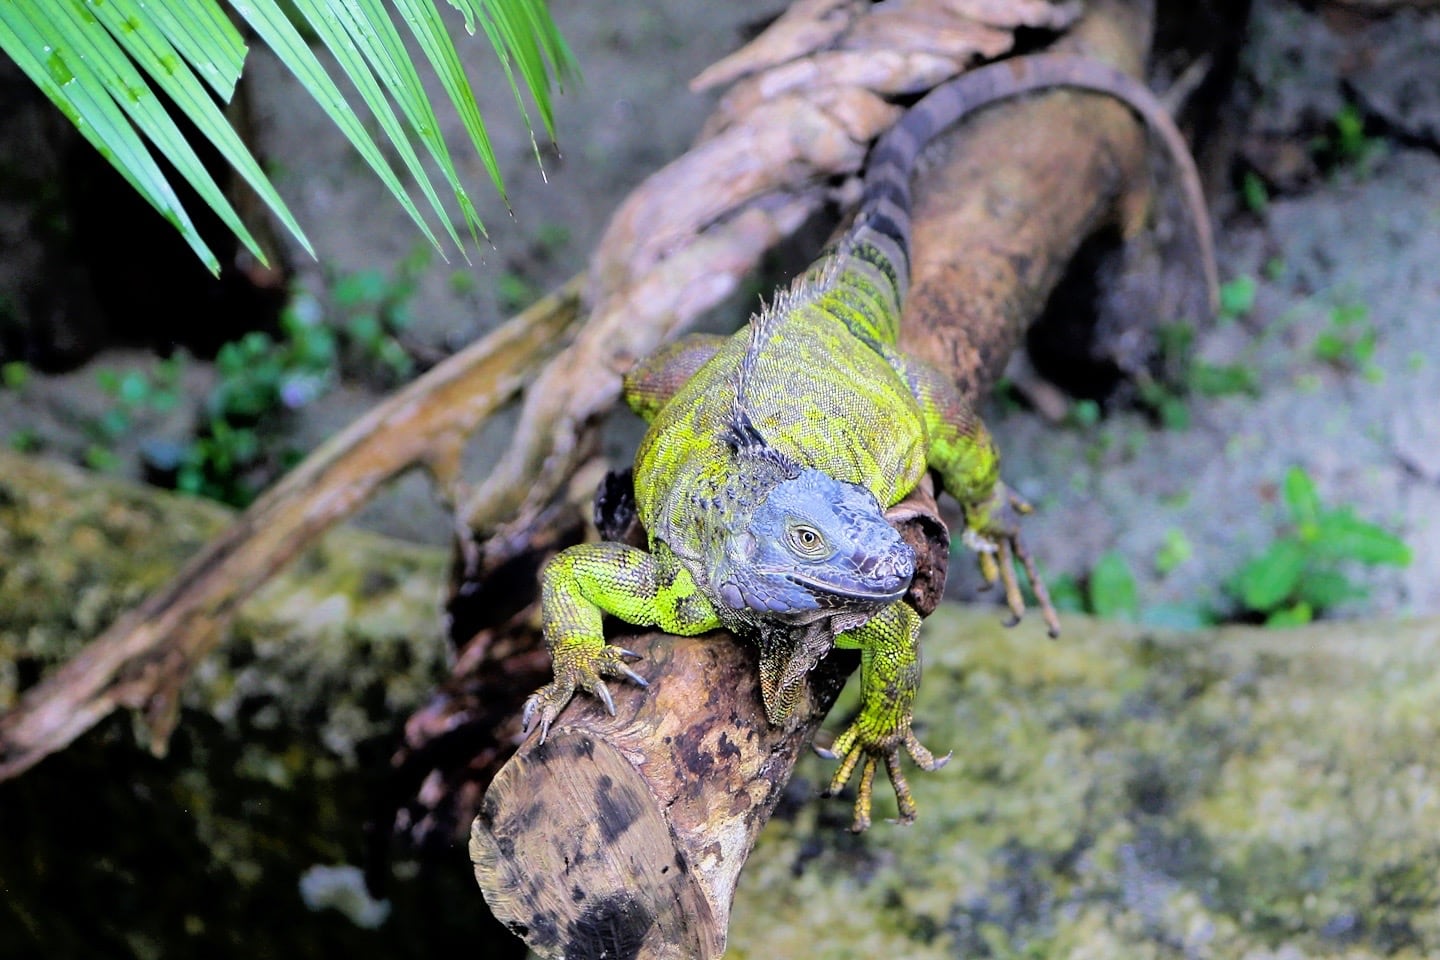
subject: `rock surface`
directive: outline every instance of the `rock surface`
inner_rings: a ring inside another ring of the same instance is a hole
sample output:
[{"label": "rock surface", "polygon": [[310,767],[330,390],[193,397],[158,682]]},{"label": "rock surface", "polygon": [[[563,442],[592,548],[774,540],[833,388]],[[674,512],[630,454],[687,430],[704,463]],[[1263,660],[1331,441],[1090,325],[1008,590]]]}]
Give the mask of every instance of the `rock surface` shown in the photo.
[{"label": "rock surface", "polygon": [[[0,957],[319,956],[347,953],[421,958],[475,937],[509,938],[480,911],[463,845],[453,848],[453,864],[416,878],[418,863],[402,863],[389,892],[388,920],[370,930],[387,908],[364,895],[358,869],[369,856],[364,826],[384,797],[384,772],[403,717],[423,700],[445,671],[446,650],[437,625],[446,555],[353,530],[333,533],[244,607],[227,639],[186,688],[180,724],[167,756],[155,759],[136,744],[130,717],[118,712],[71,747],[0,787]],[[233,517],[223,507],[0,452],[0,711],[48,667],[68,656],[147,592],[165,583],[185,558]]]},{"label": "rock surface", "polygon": [[858,840],[843,832],[848,808],[843,801],[812,799],[828,768],[818,757],[802,764],[792,785],[795,805],[770,825],[743,875],[734,911],[729,958],[978,957],[1179,958],[1427,957],[1440,950],[1440,770],[1432,746],[1440,732],[1440,688],[1434,666],[1440,650],[1440,621],[1332,624],[1285,631],[1236,628],[1192,633],[1156,632],[1075,617],[1057,642],[1031,623],[1006,631],[991,612],[946,605],[926,623],[926,672],[916,713],[922,739],[955,755],[942,771],[910,777],[921,812],[910,829],[880,822]]}]

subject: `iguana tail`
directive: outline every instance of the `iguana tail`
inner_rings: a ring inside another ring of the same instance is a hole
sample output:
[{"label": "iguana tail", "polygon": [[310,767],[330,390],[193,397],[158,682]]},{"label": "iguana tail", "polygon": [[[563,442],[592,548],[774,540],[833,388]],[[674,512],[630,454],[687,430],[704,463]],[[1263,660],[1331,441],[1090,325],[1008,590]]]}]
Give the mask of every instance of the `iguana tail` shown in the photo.
[{"label": "iguana tail", "polygon": [[1039,54],[1013,58],[971,70],[933,90],[910,109],[877,142],[869,158],[859,212],[848,237],[839,244],[883,274],[894,288],[896,318],[909,285],[911,218],[911,178],[921,152],[931,140],[964,117],[995,102],[1045,89],[1070,88],[1109,94],[1129,106],[1162,141],[1175,165],[1204,263],[1202,267],[1213,298],[1217,288],[1208,217],[1197,174],[1186,144],[1164,106],[1142,82],[1095,59],[1067,54]]}]

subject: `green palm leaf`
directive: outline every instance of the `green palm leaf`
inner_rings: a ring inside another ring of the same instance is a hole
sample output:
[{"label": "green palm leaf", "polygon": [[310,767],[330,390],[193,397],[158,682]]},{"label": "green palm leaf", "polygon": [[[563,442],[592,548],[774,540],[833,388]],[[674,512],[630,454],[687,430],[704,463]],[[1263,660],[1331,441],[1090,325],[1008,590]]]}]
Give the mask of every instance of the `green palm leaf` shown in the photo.
[{"label": "green palm leaf", "polygon": [[[247,53],[243,38],[216,0],[0,0],[0,51],[6,52],[154,208],[175,225],[213,273],[220,263],[200,237],[151,151],[157,149],[256,257],[265,257],[157,94],[161,91],[252,187],[309,253],[313,247],[219,107],[232,96]],[[277,0],[228,0],[229,7],[270,47],[343,132],[433,244],[441,244],[423,209],[427,206],[453,244],[464,251],[443,200],[420,156],[421,147],[439,170],[473,238],[485,230],[441,134],[439,120],[383,0],[293,0],[293,7],[329,50],[400,160],[396,170]],[[548,132],[553,136],[552,84],[570,76],[572,59],[541,0],[452,0],[472,34],[478,19],[510,78],[523,119],[531,125],[514,74],[524,82]],[[498,165],[462,64],[433,0],[391,0],[444,87],[496,189],[505,196]],[[401,177],[405,175],[424,200],[418,205]]]}]

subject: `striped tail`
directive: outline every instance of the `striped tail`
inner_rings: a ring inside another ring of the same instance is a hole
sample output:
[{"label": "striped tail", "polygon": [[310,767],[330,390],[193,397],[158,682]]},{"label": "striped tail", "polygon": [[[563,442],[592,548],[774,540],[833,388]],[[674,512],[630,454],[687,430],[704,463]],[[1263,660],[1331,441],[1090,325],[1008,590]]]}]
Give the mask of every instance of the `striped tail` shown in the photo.
[{"label": "striped tail", "polygon": [[1208,218],[1197,175],[1188,148],[1165,108],[1148,88],[1132,77],[1101,62],[1080,55],[1040,54],[1008,59],[971,70],[937,88],[920,100],[879,138],[869,158],[859,212],[848,237],[839,246],[879,269],[893,284],[897,311],[909,289],[911,218],[911,177],[920,154],[931,140],[967,115],[999,101],[1046,89],[1069,88],[1108,94],[1125,103],[1158,135],[1176,165],[1187,208],[1192,211],[1205,279],[1214,301],[1218,289]]}]

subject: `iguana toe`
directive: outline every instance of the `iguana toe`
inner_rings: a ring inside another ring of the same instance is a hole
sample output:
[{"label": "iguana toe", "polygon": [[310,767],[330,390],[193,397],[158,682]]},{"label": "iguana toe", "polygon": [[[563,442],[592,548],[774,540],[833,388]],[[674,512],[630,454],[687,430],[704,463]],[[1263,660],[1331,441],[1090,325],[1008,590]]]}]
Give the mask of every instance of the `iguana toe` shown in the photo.
[{"label": "iguana toe", "polygon": [[1057,637],[1060,631],[1059,619],[1044,582],[1039,575],[1033,559],[1020,534],[1020,518],[1034,511],[1033,506],[1003,484],[997,483],[993,494],[988,502],[967,507],[967,526],[963,538],[965,543],[976,551],[981,574],[987,586],[1000,581],[1012,617],[1006,626],[1013,626],[1021,620],[1026,610],[1025,600],[1016,573],[1017,565],[1024,568],[1050,636]]},{"label": "iguana toe", "polygon": [[538,690],[527,699],[522,714],[522,732],[527,736],[539,723],[539,742],[544,743],[552,724],[573,697],[577,689],[583,689],[597,698],[612,717],[616,712],[614,699],[602,677],[608,676],[628,679],[643,687],[649,687],[648,682],[631,668],[626,661],[640,659],[639,655],[618,646],[605,646],[558,651],[554,659],[555,679]]},{"label": "iguana toe", "polygon": [[951,759],[951,752],[937,758],[923,746],[908,727],[878,737],[862,729],[857,721],[836,741],[831,751],[818,751],[831,757],[842,756],[841,762],[823,795],[834,796],[841,792],[858,766],[860,770],[851,830],[856,833],[864,832],[872,823],[873,780],[879,763],[883,761],[886,771],[896,795],[900,824],[908,824],[914,821],[917,807],[901,765],[900,755],[902,746],[919,768],[929,771],[939,770]]},{"label": "iguana toe", "polygon": [[539,743],[545,743],[550,726],[573,695],[574,683],[564,684],[557,679],[534,693],[527,700],[522,711],[522,735],[527,736],[534,730],[538,721],[539,733]]}]

